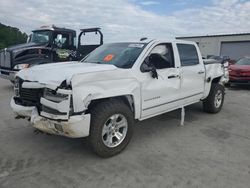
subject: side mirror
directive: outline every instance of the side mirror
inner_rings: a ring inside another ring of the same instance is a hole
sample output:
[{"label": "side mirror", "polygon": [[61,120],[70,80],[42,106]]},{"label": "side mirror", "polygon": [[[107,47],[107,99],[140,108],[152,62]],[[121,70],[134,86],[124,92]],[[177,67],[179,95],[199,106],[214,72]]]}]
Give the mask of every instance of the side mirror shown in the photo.
[{"label": "side mirror", "polygon": [[27,39],[26,43],[29,43],[31,41],[32,35],[33,34],[30,34]]},{"label": "side mirror", "polygon": [[158,74],[155,67],[151,62],[150,64],[150,59],[148,56],[144,61],[142,65],[141,66],[141,71],[144,72],[151,72],[152,77],[158,79]]}]

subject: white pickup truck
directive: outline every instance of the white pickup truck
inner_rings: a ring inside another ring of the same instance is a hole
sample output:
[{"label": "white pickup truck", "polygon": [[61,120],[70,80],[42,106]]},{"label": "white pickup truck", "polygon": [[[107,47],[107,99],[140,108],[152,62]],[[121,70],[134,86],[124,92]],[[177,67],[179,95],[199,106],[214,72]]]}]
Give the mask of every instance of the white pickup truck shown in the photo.
[{"label": "white pickup truck", "polygon": [[216,113],[220,111],[223,105],[224,97],[224,68],[222,64],[210,62],[204,63],[198,47],[195,43],[184,41],[158,41],[154,40],[149,42],[121,43],[104,44],[92,52],[80,62],[56,63],[35,66],[21,71],[17,74],[15,81],[15,95],[11,101],[11,106],[18,118],[27,118],[35,128],[43,132],[74,138],[88,137],[94,152],[103,157],[109,157],[119,153],[126,147],[132,136],[134,120],[144,120],[180,108],[184,109],[185,106],[202,101],[204,110],[210,113]]}]

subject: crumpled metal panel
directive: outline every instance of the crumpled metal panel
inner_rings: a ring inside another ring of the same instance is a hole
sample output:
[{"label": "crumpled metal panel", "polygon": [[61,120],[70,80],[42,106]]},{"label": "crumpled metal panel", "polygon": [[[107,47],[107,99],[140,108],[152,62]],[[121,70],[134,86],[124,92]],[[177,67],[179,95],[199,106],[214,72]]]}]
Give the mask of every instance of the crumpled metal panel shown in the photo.
[{"label": "crumpled metal panel", "polygon": [[[206,80],[210,78],[211,78],[211,80],[215,78],[221,77],[220,80],[221,78],[220,82],[224,81],[223,80],[224,73],[224,69],[222,65],[222,64],[215,63],[213,64],[207,64],[205,65],[206,73]],[[209,82],[205,81],[205,89],[203,98],[206,98],[209,94],[211,86],[211,82]]]},{"label": "crumpled metal panel", "polygon": [[75,112],[80,112],[87,109],[88,105],[91,100],[104,98],[120,96],[129,95],[133,96],[133,98],[135,105],[135,117],[139,119],[140,113],[140,84],[138,80],[133,76],[130,70],[124,69],[117,69],[115,70],[103,71],[98,74],[94,73],[77,74],[73,77],[71,81],[73,90],[73,104]]},{"label": "crumpled metal panel", "polygon": [[71,79],[74,75],[87,73],[92,72],[99,72],[118,69],[113,65],[103,65],[91,63],[69,62],[63,62],[61,63],[55,63],[40,65],[34,66],[28,69],[24,69],[18,72],[17,76],[23,79],[23,80],[27,80],[35,82],[39,82],[41,84],[51,85],[56,87],[60,85],[65,79],[69,85],[71,80]]}]

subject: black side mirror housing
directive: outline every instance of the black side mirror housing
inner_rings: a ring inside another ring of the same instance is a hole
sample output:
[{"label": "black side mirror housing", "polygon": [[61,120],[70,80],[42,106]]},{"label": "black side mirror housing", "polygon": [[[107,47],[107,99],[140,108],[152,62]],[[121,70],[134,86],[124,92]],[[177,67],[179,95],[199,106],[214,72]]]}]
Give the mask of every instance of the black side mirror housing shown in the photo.
[{"label": "black side mirror housing", "polygon": [[149,65],[148,63],[144,61],[141,67],[141,71],[144,72],[149,72],[153,71],[154,67],[153,69],[153,66]]},{"label": "black side mirror housing", "polygon": [[155,67],[150,61],[150,57],[147,57],[144,61],[140,68],[142,72],[151,72],[153,78],[159,79],[158,78],[158,74]]}]

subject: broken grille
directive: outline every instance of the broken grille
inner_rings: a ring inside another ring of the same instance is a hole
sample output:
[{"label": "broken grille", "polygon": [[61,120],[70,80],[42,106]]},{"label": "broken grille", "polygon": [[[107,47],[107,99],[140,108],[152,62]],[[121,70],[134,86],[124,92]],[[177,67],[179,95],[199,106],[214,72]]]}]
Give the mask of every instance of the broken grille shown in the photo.
[{"label": "broken grille", "polygon": [[42,90],[40,89],[32,89],[20,88],[19,93],[21,99],[34,102],[34,103],[38,103],[40,102],[40,98],[42,94]]}]

